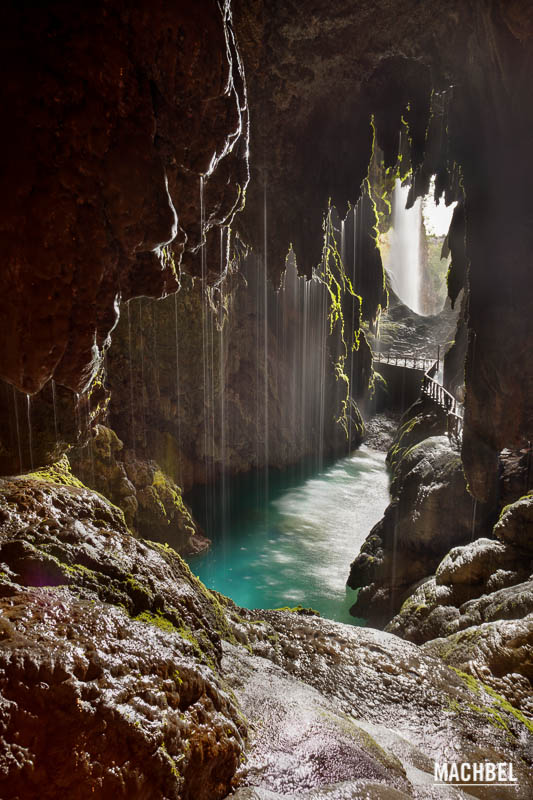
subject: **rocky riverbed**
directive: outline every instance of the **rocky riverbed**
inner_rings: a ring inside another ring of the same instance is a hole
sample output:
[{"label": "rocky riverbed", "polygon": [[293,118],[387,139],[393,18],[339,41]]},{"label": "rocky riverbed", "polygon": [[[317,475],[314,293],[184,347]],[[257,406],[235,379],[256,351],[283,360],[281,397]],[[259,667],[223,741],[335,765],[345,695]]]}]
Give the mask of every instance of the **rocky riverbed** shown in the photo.
[{"label": "rocky riverbed", "polygon": [[[431,652],[384,632],[354,628],[300,612],[243,610],[222,596],[207,591],[170,547],[134,538],[127,529],[122,512],[91,490],[30,478],[16,478],[0,482],[1,631],[0,678],[2,686],[0,793],[4,798],[130,797],[214,800],[234,793],[235,798],[426,798],[437,796],[432,785],[434,760],[513,761],[519,788],[501,791],[500,797],[531,797],[531,723],[495,691],[447,666],[435,650]],[[462,797],[460,790],[439,790],[439,796]],[[475,796],[490,798],[481,788]]]}]

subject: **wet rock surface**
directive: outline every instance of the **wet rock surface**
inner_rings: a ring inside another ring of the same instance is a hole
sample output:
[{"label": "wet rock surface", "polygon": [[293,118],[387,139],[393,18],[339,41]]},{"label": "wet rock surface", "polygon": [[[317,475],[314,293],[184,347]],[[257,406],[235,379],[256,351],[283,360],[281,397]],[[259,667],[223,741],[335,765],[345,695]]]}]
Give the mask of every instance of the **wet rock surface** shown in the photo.
[{"label": "wet rock surface", "polygon": [[4,101],[12,119],[5,144],[11,155],[5,173],[6,198],[1,215],[6,264],[2,297],[1,375],[25,392],[37,392],[50,377],[77,392],[83,391],[99,366],[108,336],[116,322],[119,300],[139,295],[162,296],[178,288],[177,270],[183,251],[198,247],[200,177],[209,172],[205,188],[206,228],[227,225],[240,202],[247,179],[247,109],[241,63],[237,57],[229,7],[205,0],[190,7],[153,3],[132,8],[121,2],[97,2],[89,8],[75,8],[60,2],[46,3],[29,15],[19,3],[6,5],[2,65],[11,78],[4,87]]},{"label": "wet rock surface", "polygon": [[[483,745],[475,728],[481,707],[490,718],[490,709],[504,709],[505,700],[489,693],[482,685],[468,686],[468,677],[446,669],[438,659],[426,661],[418,648],[381,632],[342,625],[302,614],[264,611],[244,613],[256,621],[248,635],[253,654],[238,670],[232,669],[232,685],[251,722],[249,759],[242,771],[244,782],[255,786],[255,792],[236,794],[242,798],[270,797],[265,789],[282,798],[333,798],[394,797],[434,798],[432,767],[434,758],[456,758],[459,751],[466,760],[477,760],[483,751],[496,753],[497,747],[491,733]],[[512,717],[517,736],[526,742],[531,734],[524,716]],[[348,778],[343,773],[344,763],[363,746],[366,756],[356,761]],[[268,625],[276,631],[276,641],[265,642],[261,628]],[[309,757],[315,747],[317,735],[327,759]],[[232,648],[225,648],[223,664],[231,664],[236,656]],[[478,789],[475,796],[491,798],[491,789]],[[284,765],[290,764],[289,776],[283,776]],[[339,744],[347,748],[340,757]],[[514,788],[506,793],[512,798]]]},{"label": "wet rock surface", "polygon": [[131,450],[124,451],[124,445],[112,429],[98,424],[93,431],[89,443],[85,448],[72,450],[69,454],[69,461],[75,473],[87,487],[93,488],[122,509],[128,528],[142,536],[164,543],[171,542],[174,549],[181,554],[188,555],[208,549],[210,542],[200,531],[182,497],[181,489],[163,471],[155,461],[140,458]]},{"label": "wet rock surface", "polygon": [[[530,796],[530,752],[526,726],[482,687],[476,692],[439,660],[388,634],[334,623],[300,612],[246,611],[203,587],[172,549],[131,537],[120,511],[84,487],[56,485],[28,478],[0,482],[1,637],[0,666],[2,693],[0,788],[6,800],[24,797],[134,797],[215,800],[238,788],[237,797],[339,798],[352,797],[431,797],[433,759],[451,758],[513,760],[519,780],[518,798]],[[485,708],[497,707],[508,728],[505,733],[491,725]]]},{"label": "wet rock surface", "polygon": [[364,441],[367,446],[375,450],[384,451],[388,451],[392,445],[395,438],[398,426],[399,416],[391,412],[374,414],[371,418],[365,421],[365,434]]},{"label": "wet rock surface", "polygon": [[480,680],[504,697],[515,707],[523,711],[527,715],[529,723],[533,725],[533,695],[532,691],[533,677],[532,659],[533,653],[533,612],[520,619],[501,619],[476,625],[446,637],[433,639],[423,646],[423,652],[438,656],[451,666],[471,675]]},{"label": "wet rock surface", "polygon": [[531,712],[530,696],[532,691],[533,677],[530,666],[532,657],[533,571],[529,523],[531,500],[529,495],[505,507],[492,530],[489,523],[490,514],[485,523],[485,532],[494,538],[481,537],[452,549],[439,563],[433,576],[424,579],[407,591],[400,610],[386,626],[386,630],[418,644],[427,643],[427,651],[437,653],[449,663],[486,682],[510,701]]},{"label": "wet rock surface", "polygon": [[2,481],[0,487],[1,624],[2,740],[0,783],[2,797],[99,797],[208,798],[224,797],[243,748],[244,723],[233,700],[227,695],[216,674],[221,649],[217,623],[218,607],[206,589],[204,593],[181,560],[170,548],[138,541],[128,532],[121,512],[85,488],[58,486],[30,480]]},{"label": "wet rock surface", "polygon": [[[394,464],[391,488],[392,502],[386,509],[384,517],[372,530],[351,567],[348,583],[353,589],[362,587],[351,613],[379,626],[384,625],[397,611],[413,585],[432,574],[450,547],[467,542],[483,524],[486,510],[481,507],[475,514],[473,498],[468,494],[459,453],[445,436],[433,436],[413,445],[413,430],[417,434],[417,426],[427,429],[419,417],[415,417],[410,432],[406,426],[389,452],[389,460]],[[429,420],[430,425],[439,424]]]}]

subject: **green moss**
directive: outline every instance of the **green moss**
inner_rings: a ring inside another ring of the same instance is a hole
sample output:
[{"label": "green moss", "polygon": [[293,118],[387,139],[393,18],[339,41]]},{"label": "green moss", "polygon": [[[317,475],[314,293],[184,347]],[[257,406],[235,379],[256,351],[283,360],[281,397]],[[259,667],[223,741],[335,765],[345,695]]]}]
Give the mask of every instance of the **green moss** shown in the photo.
[{"label": "green moss", "polygon": [[[349,426],[348,411],[350,404],[350,382],[345,370],[346,360],[350,352],[356,352],[360,346],[359,333],[361,318],[362,297],[356,293],[349,278],[346,273],[339,251],[333,228],[330,206],[324,221],[324,240],[321,270],[317,273],[317,277],[326,288],[329,302],[328,310],[329,336],[336,334],[340,343],[340,349],[334,367],[335,376],[337,381],[344,385],[345,389],[341,404],[340,414],[335,421],[343,428],[347,439],[349,435]],[[358,301],[358,311],[352,339],[349,345],[346,341],[345,334],[345,322],[343,312],[343,303],[348,296]]]},{"label": "green moss", "polygon": [[272,610],[279,611],[288,611],[286,612],[305,614],[309,615],[320,616],[319,612],[311,608],[300,606],[302,605],[298,605],[294,607],[288,607],[288,606],[276,608]]},{"label": "green moss", "polygon": [[72,486],[79,488],[86,488],[82,482],[73,475],[67,456],[65,454],[59,461],[51,465],[27,474],[20,478],[37,480],[58,485]]},{"label": "green moss", "polygon": [[[135,617],[133,618],[137,621],[153,625],[166,632],[173,633],[179,632],[179,629],[173,625],[170,621],[159,612],[155,614],[149,611],[144,611]],[[190,638],[190,636],[186,636],[185,638]]]},{"label": "green moss", "polygon": [[505,513],[511,509],[517,503],[524,500],[528,500],[533,498],[533,490],[531,490],[525,495],[524,495],[513,502],[503,507],[501,511],[499,516],[499,520],[501,520]]},{"label": "green moss", "polygon": [[88,579],[92,582],[98,583],[99,576],[96,572],[82,565],[77,563],[71,566],[58,562],[63,572],[76,579],[82,578],[86,580]]},{"label": "green moss", "polygon": [[490,715],[492,723],[509,730],[507,723],[500,712],[510,715],[518,722],[525,727],[530,734],[533,734],[533,723],[519,710],[513,706],[493,689],[470,675],[461,671],[455,667],[451,667],[464,682],[470,690],[480,695],[482,690],[488,694],[494,701],[493,706],[474,707],[471,703],[470,706],[475,710],[479,710],[486,715]]},{"label": "green moss", "polygon": [[505,721],[501,716],[494,708],[487,706],[478,706],[469,702],[468,707],[472,710],[485,716],[492,725],[497,728],[510,733],[509,728]]},{"label": "green moss", "polygon": [[182,777],[178,767],[179,762],[180,762],[185,758],[185,754],[183,753],[176,757],[173,757],[168,753],[165,742],[163,741],[160,748],[165,758],[168,762],[173,776],[177,779],[181,779]]},{"label": "green moss", "polygon": [[[154,490],[154,498],[158,506],[163,517],[167,517],[169,525],[176,513],[182,518],[185,529],[194,535],[196,531],[192,517],[184,502],[179,489],[160,469],[155,471],[152,481],[152,487]],[[169,506],[174,509],[169,518],[167,513],[166,506]]]}]

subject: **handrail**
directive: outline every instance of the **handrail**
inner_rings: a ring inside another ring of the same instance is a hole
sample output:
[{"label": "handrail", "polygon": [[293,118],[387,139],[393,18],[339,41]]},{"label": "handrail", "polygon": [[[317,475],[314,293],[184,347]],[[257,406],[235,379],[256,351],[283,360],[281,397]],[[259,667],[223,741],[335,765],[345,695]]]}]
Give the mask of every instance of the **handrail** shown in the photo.
[{"label": "handrail", "polygon": [[434,379],[433,375],[438,371],[439,363],[437,359],[425,373],[422,380],[422,392],[431,399],[445,411],[447,415],[447,432],[450,439],[454,438],[457,442],[461,441],[464,423],[462,413],[457,413],[463,410],[463,406],[453,395]]},{"label": "handrail", "polygon": [[434,359],[428,358],[414,354],[409,356],[393,354],[389,351],[386,353],[373,353],[373,360],[379,363],[386,363],[395,366],[403,366],[404,368],[417,369],[425,369],[427,364],[434,364]]},{"label": "handrail", "polygon": [[463,405],[434,378],[440,367],[440,345],[437,351],[437,359],[433,359],[415,355],[410,356],[391,354],[390,350],[386,353],[373,353],[373,360],[378,363],[385,363],[411,369],[425,369],[421,389],[424,394],[431,399],[447,413],[447,431],[449,438],[460,442],[463,430]]}]

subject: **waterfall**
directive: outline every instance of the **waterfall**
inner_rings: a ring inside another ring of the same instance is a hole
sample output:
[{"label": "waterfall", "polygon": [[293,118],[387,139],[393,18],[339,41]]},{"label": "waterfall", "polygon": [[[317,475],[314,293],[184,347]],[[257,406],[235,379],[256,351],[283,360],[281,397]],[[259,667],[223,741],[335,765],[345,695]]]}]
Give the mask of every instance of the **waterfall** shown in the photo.
[{"label": "waterfall", "polygon": [[412,208],[407,211],[406,206],[409,187],[403,186],[397,178],[392,198],[392,229],[390,239],[390,249],[385,262],[385,266],[390,276],[393,289],[403,303],[417,313],[422,313],[420,292],[421,282],[420,252],[421,248],[422,202],[419,198]]}]

